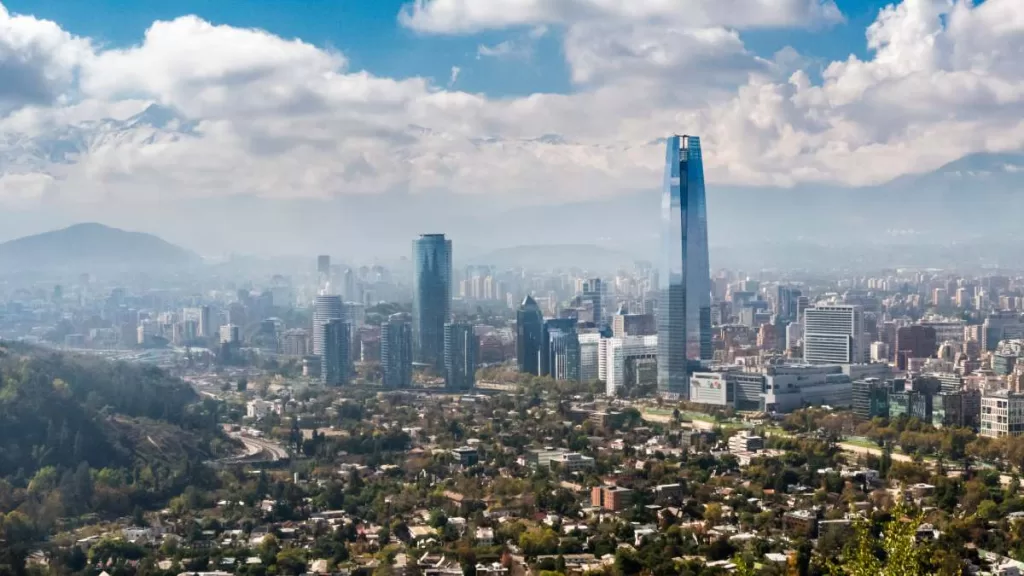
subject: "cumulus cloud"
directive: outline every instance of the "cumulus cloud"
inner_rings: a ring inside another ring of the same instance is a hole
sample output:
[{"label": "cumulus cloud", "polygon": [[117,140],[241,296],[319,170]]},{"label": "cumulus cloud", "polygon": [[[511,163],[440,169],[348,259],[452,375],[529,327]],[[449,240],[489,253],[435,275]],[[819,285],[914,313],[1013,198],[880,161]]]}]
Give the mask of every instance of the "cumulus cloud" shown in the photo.
[{"label": "cumulus cloud", "polygon": [[[1024,67],[1015,56],[1024,50],[1024,5],[1018,0],[989,0],[977,6],[964,1],[906,0],[883,10],[865,35],[871,58],[852,57],[826,65],[818,82],[802,68],[811,60],[790,49],[765,59],[749,51],[742,30],[757,25],[807,26],[839,18],[832,2],[777,0],[700,2],[696,0],[431,0],[409,5],[401,15],[405,24],[427,31],[451,32],[522,25],[529,36],[549,25],[562,36],[566,63],[577,89],[571,93],[498,98],[454,89],[460,68],[453,66],[446,86],[421,78],[394,79],[348,69],[345,55],[262,31],[214,25],[192,16],[153,24],[138,45],[106,50],[38,19],[0,15],[0,62],[25,62],[39,82],[11,87],[0,81],[0,97],[16,107],[0,114],[0,200],[15,203],[206,197],[217,195],[246,195],[274,198],[314,198],[387,192],[480,194],[521,202],[564,202],[657,187],[662,153],[658,139],[672,131],[703,135],[708,182],[784,186],[802,182],[865,184],[930,169],[973,152],[1024,148]],[[692,23],[675,18],[679,7],[692,9]]]},{"label": "cumulus cloud", "polygon": [[27,104],[52,103],[71,88],[75,68],[91,50],[87,40],[75,37],[61,29],[56,23],[25,16],[13,15],[0,4],[0,112]]}]

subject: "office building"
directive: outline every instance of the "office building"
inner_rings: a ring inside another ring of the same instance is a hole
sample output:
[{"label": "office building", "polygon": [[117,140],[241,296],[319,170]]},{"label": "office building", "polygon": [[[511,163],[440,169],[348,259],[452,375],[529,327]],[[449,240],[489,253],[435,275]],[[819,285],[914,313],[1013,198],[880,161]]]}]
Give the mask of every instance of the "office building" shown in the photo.
[{"label": "office building", "polygon": [[777,285],[774,306],[774,312],[781,321],[785,322],[796,321],[798,314],[798,301],[801,296],[801,290],[789,286]]},{"label": "office building", "polygon": [[238,325],[228,324],[220,327],[220,342],[223,344],[238,344],[240,341],[240,333]]},{"label": "office building", "polygon": [[550,376],[554,379],[560,381],[581,381],[580,368],[580,345],[577,332],[573,329],[566,331],[555,329],[550,331],[549,338],[549,356]]},{"label": "office building", "polygon": [[473,389],[475,385],[476,367],[479,346],[479,342],[471,324],[449,323],[443,327],[443,338],[444,342],[443,355],[445,382],[446,388],[450,390],[464,391]]},{"label": "office building", "polygon": [[412,320],[414,343],[414,358],[419,362],[432,366],[439,371],[445,370],[444,348],[445,344],[445,324],[450,322],[452,289],[452,243],[442,234],[425,234],[413,243],[414,276],[413,283],[413,316]]},{"label": "office building", "polygon": [[645,336],[657,334],[657,323],[654,314],[633,314],[629,313],[625,305],[622,305],[612,319],[612,335],[619,338],[627,336]]},{"label": "office building", "polygon": [[544,321],[542,328],[540,350],[540,374],[544,376],[552,376],[551,353],[551,334],[556,331],[564,333],[576,332],[577,320],[574,318],[554,318]]},{"label": "office building", "polygon": [[869,359],[869,350],[866,342],[862,309],[859,305],[830,305],[811,308],[804,311],[803,344],[804,361],[811,364],[853,364],[866,363]]},{"label": "office building", "polygon": [[309,335],[308,331],[301,329],[286,330],[282,336],[282,351],[283,355],[301,357],[311,353],[309,341]]},{"label": "office building", "polygon": [[706,372],[693,372],[690,379],[690,402],[704,405],[724,407],[735,403],[734,392],[728,382],[726,373]]},{"label": "office building", "polygon": [[205,338],[209,338],[214,336],[213,320],[211,306],[205,305],[200,307],[199,316],[199,323],[198,328],[200,337]]},{"label": "office building", "polygon": [[516,317],[517,321],[516,331],[517,363],[519,372],[536,375],[540,375],[540,359],[544,328],[544,321],[542,312],[532,296],[527,296],[519,307]]},{"label": "office building", "polygon": [[407,315],[399,313],[389,316],[388,320],[381,325],[380,346],[380,353],[383,387],[390,389],[398,389],[411,387],[412,383],[413,344],[412,327]]},{"label": "office building", "polygon": [[580,349],[580,380],[584,382],[592,382],[599,379],[600,371],[600,348],[601,334],[597,332],[590,332],[577,335]]},{"label": "office building", "polygon": [[323,383],[328,386],[341,386],[348,383],[351,375],[351,327],[339,318],[333,318],[319,325],[318,329],[322,348],[320,356],[321,364],[320,378]]},{"label": "office building", "polygon": [[938,348],[937,333],[933,327],[917,325],[899,327],[896,332],[896,340],[893,358],[899,370],[907,370],[907,360],[913,358],[925,358],[934,357]]},{"label": "office building", "polygon": [[699,138],[691,136],[672,136],[667,139],[666,164],[663,184],[661,269],[659,273],[658,334],[658,392],[688,399],[689,375],[694,365],[713,357],[711,334],[711,287],[709,265],[707,221],[702,157]]},{"label": "office building", "polygon": [[627,397],[632,389],[651,387],[658,383],[658,336],[631,336],[633,337],[602,339],[599,346],[600,362],[603,366],[603,375],[606,385],[606,394],[610,396],[621,395]]},{"label": "office building", "polygon": [[323,294],[316,297],[314,302],[313,319],[313,354],[319,356],[323,354],[323,331],[320,327],[324,324],[332,320],[339,320],[343,319],[343,305],[341,297],[336,295]]},{"label": "office building", "polygon": [[1024,431],[1024,394],[1012,392],[1008,390],[998,390],[998,391],[982,393],[980,403],[980,435],[994,438],[1010,436],[1020,436]]},{"label": "office building", "polygon": [[879,378],[868,378],[852,382],[853,404],[853,412],[856,419],[864,421],[878,417],[889,418],[889,396],[891,389],[891,384]]},{"label": "office building", "polygon": [[785,414],[806,406],[815,406],[850,407],[853,402],[852,382],[853,378],[843,365],[801,364],[770,365],[763,369],[764,385],[761,404],[764,411]]},{"label": "office building", "polygon": [[1024,339],[1024,316],[1014,311],[1001,311],[988,315],[982,324],[981,341],[982,351],[994,351],[1001,340]]},{"label": "office building", "polygon": [[603,324],[605,320],[603,305],[603,284],[601,278],[592,278],[584,282],[582,297],[581,299],[583,303],[588,303],[591,307],[593,314],[593,322],[599,326]]},{"label": "office building", "polygon": [[890,391],[888,400],[889,408],[889,418],[894,419],[902,417],[915,418],[925,423],[933,422],[933,395],[928,392],[914,390]]}]

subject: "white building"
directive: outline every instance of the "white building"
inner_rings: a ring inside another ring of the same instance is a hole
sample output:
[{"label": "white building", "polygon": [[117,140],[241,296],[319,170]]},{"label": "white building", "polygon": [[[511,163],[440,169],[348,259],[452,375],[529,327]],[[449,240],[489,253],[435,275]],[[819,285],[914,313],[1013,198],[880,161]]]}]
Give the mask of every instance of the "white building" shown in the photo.
[{"label": "white building", "polygon": [[[627,390],[637,385],[656,384],[657,374],[656,362],[657,354],[657,336],[627,336],[620,338],[603,339],[599,348],[600,361],[604,368],[604,379],[606,383],[606,394],[613,397],[617,392]],[[653,382],[646,382],[649,378],[651,368],[653,368]]]},{"label": "white building", "polygon": [[578,334],[578,338],[580,349],[580,377],[583,382],[591,382],[600,378],[600,345],[601,337],[598,332]]},{"label": "white building", "polygon": [[803,335],[803,329],[801,324],[794,322],[790,322],[786,328],[786,348],[794,348],[801,342]]},{"label": "white building", "polygon": [[728,403],[728,385],[726,373],[706,372],[700,372],[691,374],[690,383],[690,401],[694,403],[718,406],[726,406]]},{"label": "white building", "polygon": [[1016,393],[1005,390],[999,390],[992,392],[985,392],[981,399],[980,432],[982,436],[991,437],[1020,436],[1024,431],[1024,394]]},{"label": "white building", "polygon": [[248,402],[246,406],[246,413],[248,418],[262,419],[273,413],[280,413],[280,406],[272,402],[260,399],[255,399]]},{"label": "white building", "polygon": [[866,363],[869,359],[869,351],[866,345],[863,312],[859,305],[820,305],[804,311],[803,344],[804,361],[813,364],[849,364]]},{"label": "white building", "polygon": [[889,347],[885,342],[877,341],[871,344],[870,352],[872,362],[885,362],[889,360]]},{"label": "white building", "polygon": [[595,466],[595,459],[578,453],[566,453],[550,460],[551,463],[560,465],[562,469],[571,472],[578,472],[591,469]]}]

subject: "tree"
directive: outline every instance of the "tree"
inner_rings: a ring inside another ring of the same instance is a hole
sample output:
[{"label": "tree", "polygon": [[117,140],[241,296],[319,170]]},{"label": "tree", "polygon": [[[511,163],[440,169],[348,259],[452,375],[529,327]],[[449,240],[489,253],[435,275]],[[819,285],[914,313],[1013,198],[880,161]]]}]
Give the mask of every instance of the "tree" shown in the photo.
[{"label": "tree", "polygon": [[[923,550],[916,542],[916,530],[921,520],[920,514],[912,514],[904,501],[900,500],[893,509],[891,517],[882,527],[882,539],[880,549],[867,521],[859,518],[855,523],[855,537],[844,554],[841,564],[832,563],[830,567],[832,574],[836,576],[925,576],[922,570]],[[879,551],[884,555],[884,561],[880,560]]]},{"label": "tree", "polygon": [[238,379],[236,383],[236,388],[238,392],[243,392],[247,391],[248,383],[247,379],[243,377]]}]

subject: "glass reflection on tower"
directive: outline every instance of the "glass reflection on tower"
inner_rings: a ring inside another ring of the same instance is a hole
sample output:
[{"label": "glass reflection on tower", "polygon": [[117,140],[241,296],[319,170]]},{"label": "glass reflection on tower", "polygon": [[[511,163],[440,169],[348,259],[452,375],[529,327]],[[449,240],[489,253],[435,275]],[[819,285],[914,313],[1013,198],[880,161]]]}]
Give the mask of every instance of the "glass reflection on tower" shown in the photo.
[{"label": "glass reflection on tower", "polygon": [[658,392],[689,399],[689,372],[703,360],[710,360],[713,354],[711,338],[711,297],[705,190],[700,142],[698,137],[685,135],[668,137],[662,201],[662,249],[659,275],[658,324]]}]

